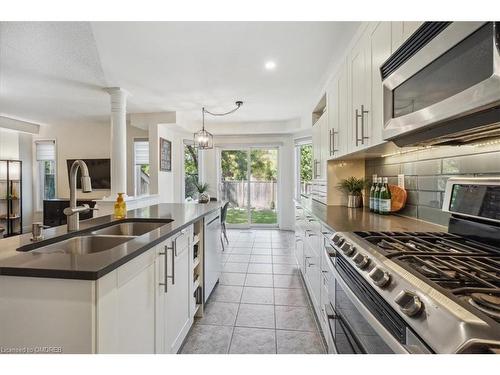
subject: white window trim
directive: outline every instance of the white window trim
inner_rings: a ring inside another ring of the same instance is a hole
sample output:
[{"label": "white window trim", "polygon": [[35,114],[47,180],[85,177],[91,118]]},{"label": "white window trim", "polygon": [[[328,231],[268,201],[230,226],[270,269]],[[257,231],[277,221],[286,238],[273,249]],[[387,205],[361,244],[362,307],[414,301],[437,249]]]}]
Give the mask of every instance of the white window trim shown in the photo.
[{"label": "white window trim", "polygon": [[41,201],[39,193],[41,186],[39,165],[39,161],[37,159],[37,143],[48,142],[54,142],[55,154],[55,197],[58,198],[58,181],[59,173],[58,152],[57,141],[54,137],[53,139],[34,139],[32,146],[32,164],[33,186],[35,194],[34,195],[34,211],[37,213],[41,213],[43,210],[43,198]]},{"label": "white window trim", "polygon": [[300,147],[306,145],[312,144],[312,137],[304,137],[296,139],[294,148],[295,150],[295,166],[294,170],[295,178],[295,194],[296,199],[300,199],[302,196],[301,192],[300,177]]},{"label": "white window trim", "polygon": [[[134,196],[143,196],[145,195],[140,195],[138,194],[136,182],[137,182],[136,167],[137,166],[136,162],[135,147],[135,143],[138,142],[148,142],[150,147],[151,143],[149,139],[150,138],[142,137],[135,137],[134,136],[132,145],[133,159],[133,184]],[[151,161],[150,159],[148,164],[151,168]],[[149,189],[151,190],[151,185],[150,183]],[[149,155],[151,154],[149,151]]]}]

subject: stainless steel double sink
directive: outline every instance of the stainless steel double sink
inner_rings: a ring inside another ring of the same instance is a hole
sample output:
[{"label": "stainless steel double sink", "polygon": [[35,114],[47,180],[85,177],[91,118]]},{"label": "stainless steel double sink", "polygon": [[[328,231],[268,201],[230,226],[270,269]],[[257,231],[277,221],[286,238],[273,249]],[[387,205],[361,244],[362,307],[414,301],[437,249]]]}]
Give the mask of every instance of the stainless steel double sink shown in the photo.
[{"label": "stainless steel double sink", "polygon": [[[164,219],[157,221],[129,221],[116,223],[99,229],[93,230],[90,228],[81,234],[53,243],[45,245],[40,244],[40,246],[28,251],[34,253],[42,253],[46,254],[53,253],[71,254],[78,255],[85,255],[97,253],[110,250],[119,245],[132,240],[139,236],[153,231],[173,221],[169,219]],[[23,247],[17,250],[23,251]]]}]

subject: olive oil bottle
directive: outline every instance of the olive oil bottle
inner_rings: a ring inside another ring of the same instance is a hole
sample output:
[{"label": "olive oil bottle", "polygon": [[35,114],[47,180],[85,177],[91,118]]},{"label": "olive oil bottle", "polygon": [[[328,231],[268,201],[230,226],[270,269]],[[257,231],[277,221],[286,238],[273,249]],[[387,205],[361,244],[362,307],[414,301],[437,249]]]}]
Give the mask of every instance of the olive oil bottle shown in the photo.
[{"label": "olive oil bottle", "polygon": [[391,210],[391,195],[390,190],[388,184],[388,178],[384,177],[382,186],[379,193],[379,213],[382,214],[389,214]]}]

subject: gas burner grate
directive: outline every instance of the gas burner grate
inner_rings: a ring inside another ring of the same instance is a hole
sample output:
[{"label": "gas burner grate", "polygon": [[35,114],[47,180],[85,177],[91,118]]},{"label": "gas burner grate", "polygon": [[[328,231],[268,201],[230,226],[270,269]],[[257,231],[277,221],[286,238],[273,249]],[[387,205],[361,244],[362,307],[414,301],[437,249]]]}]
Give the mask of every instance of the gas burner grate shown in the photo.
[{"label": "gas burner grate", "polygon": [[425,278],[461,298],[469,297],[475,293],[481,293],[490,296],[500,296],[500,248],[475,241],[449,233],[407,232],[355,232],[356,235],[377,246],[378,250],[387,257],[417,272]]}]

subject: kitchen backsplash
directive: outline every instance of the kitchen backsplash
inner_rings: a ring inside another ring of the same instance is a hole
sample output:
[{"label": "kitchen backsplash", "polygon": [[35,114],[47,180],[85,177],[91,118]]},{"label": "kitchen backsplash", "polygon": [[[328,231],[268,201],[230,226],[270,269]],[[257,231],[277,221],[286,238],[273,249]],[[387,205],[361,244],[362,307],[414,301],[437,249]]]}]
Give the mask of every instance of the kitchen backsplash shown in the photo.
[{"label": "kitchen backsplash", "polygon": [[366,177],[370,179],[373,174],[389,177],[389,184],[397,184],[397,174],[405,174],[405,187],[408,192],[408,199],[406,207],[399,214],[420,219],[442,225],[448,225],[449,214],[441,211],[447,178],[458,176],[500,176],[500,143],[493,142],[479,145],[459,146],[441,146],[416,150],[374,159],[367,160],[365,166]]}]

